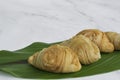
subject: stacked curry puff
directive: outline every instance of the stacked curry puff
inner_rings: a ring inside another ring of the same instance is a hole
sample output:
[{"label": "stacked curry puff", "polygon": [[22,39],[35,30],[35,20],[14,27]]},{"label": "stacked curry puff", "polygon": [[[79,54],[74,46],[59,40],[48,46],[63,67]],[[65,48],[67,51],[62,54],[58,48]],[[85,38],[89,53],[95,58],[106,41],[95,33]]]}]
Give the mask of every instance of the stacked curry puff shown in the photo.
[{"label": "stacked curry puff", "polygon": [[59,44],[55,44],[50,46],[51,47],[45,48],[41,51],[36,52],[36,53],[29,57],[28,62],[34,66],[35,67],[39,68],[39,69],[51,72],[58,73],[66,73],[79,71],[82,67],[81,63],[82,64],[87,65],[93,63],[97,61],[101,58],[101,56],[100,52],[102,52],[109,53],[114,51],[115,50],[120,50],[120,34],[119,34],[115,32],[103,32],[99,30],[95,29],[88,29],[80,32],[76,35],[68,40],[65,41]]}]

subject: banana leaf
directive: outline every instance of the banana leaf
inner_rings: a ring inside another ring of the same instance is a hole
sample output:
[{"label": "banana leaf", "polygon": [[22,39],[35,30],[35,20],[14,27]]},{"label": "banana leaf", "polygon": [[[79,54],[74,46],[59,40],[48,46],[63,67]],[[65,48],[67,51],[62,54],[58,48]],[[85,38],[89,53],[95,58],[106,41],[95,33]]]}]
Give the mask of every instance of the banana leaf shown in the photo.
[{"label": "banana leaf", "polygon": [[41,70],[38,69],[29,64],[28,63],[27,61],[28,57],[35,53],[37,51],[43,50],[42,49],[50,46],[51,45],[56,43],[46,44],[48,43],[36,42],[32,44],[22,49],[21,49],[14,51],[8,51],[4,50],[0,51],[0,71],[6,72],[16,77],[22,78],[33,79],[52,79],[69,78],[74,78],[78,77],[89,76],[99,74],[105,73],[113,71],[118,70],[120,69],[120,51],[115,51],[111,53],[101,53],[102,57],[100,60],[92,64],[88,65],[82,65],[82,69],[80,71],[72,73],[53,73]]}]

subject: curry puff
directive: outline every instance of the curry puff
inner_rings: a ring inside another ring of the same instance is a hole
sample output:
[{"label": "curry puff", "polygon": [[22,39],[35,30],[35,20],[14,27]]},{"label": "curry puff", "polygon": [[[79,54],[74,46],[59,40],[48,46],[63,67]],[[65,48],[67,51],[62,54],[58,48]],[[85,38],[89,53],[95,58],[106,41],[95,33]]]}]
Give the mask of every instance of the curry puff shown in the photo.
[{"label": "curry puff", "polygon": [[75,53],[77,53],[79,60],[82,64],[90,64],[95,62],[99,60],[101,57],[99,49],[97,45],[93,43],[90,39],[82,35],[78,35],[80,36],[76,36],[66,41],[65,41],[62,43],[60,44],[62,45],[70,47]]},{"label": "curry puff", "polygon": [[114,46],[113,45],[108,38],[105,33],[99,30],[95,29],[87,29],[85,30],[84,30],[78,33],[76,36],[81,35],[83,35],[87,37],[96,44],[99,48],[101,52],[107,52],[105,53],[109,52],[113,52],[114,50]]},{"label": "curry puff", "polygon": [[115,50],[120,50],[120,33],[114,32],[105,32],[111,42],[114,46]]},{"label": "curry puff", "polygon": [[49,47],[44,49],[41,51],[36,52],[36,53],[29,57],[28,62],[34,66],[35,67],[39,68],[39,69],[51,72],[58,73],[66,73],[79,71],[81,69],[81,65],[79,61],[78,57],[75,52],[68,47],[64,46],[63,46],[56,44],[57,45],[53,45]]}]

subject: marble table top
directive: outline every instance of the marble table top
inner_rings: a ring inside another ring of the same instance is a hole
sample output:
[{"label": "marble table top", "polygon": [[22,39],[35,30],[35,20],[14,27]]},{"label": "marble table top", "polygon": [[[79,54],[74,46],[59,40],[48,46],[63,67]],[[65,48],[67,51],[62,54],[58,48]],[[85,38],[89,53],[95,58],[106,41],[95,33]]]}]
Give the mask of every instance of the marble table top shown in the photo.
[{"label": "marble table top", "polygon": [[[34,42],[47,42],[49,43],[56,42],[68,39],[80,31],[84,29],[90,28],[94,28],[99,29],[105,31],[113,31],[120,32],[120,0],[0,0],[0,50],[14,50],[22,48]],[[77,78],[74,79],[83,80],[114,80],[120,80],[120,70],[112,72],[109,73],[91,76],[87,77]],[[8,74],[1,72],[0,73],[0,79],[3,80],[21,80],[21,78],[15,78],[12,76]],[[67,80],[69,79],[64,79]]]}]

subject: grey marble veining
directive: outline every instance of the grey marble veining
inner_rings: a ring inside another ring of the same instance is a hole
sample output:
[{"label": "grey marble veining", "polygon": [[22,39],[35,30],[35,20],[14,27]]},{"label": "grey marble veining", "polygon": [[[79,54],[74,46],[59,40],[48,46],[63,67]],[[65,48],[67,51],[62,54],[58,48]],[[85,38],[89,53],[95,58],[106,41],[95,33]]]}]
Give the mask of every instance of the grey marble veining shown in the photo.
[{"label": "grey marble veining", "polygon": [[[44,42],[55,42],[65,40],[71,37],[80,31],[87,28],[96,28],[105,31],[113,31],[120,32],[120,0],[0,0],[0,50],[14,50],[22,48],[34,42],[39,42],[37,41]],[[110,75],[110,79],[119,80],[120,71],[117,71],[103,75],[94,76],[83,78],[79,78],[82,80],[91,80],[95,79],[104,80],[108,80]],[[13,78],[14,77],[6,77],[6,75],[2,75],[0,78],[9,79],[13,80]]]}]

